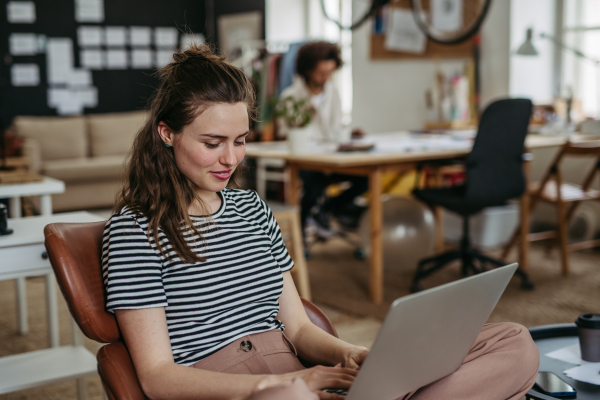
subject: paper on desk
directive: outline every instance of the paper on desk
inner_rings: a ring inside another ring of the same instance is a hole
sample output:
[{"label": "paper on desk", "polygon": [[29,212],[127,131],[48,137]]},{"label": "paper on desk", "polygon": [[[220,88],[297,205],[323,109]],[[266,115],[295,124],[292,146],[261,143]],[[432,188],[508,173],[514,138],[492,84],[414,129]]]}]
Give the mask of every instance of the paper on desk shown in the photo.
[{"label": "paper on desk", "polygon": [[462,27],[463,7],[463,0],[433,0],[431,4],[432,12],[432,24],[435,29],[442,31],[457,31]]},{"label": "paper on desk", "polygon": [[587,362],[581,359],[581,354],[579,342],[575,344],[544,354],[548,357],[569,363],[579,365],[583,364],[587,364]]},{"label": "paper on desk", "polygon": [[583,365],[566,370],[564,372],[565,375],[575,380],[590,383],[596,385],[600,385],[600,363],[590,363]]},{"label": "paper on desk", "polygon": [[38,50],[38,43],[36,34],[32,33],[12,33],[9,37],[9,41],[10,53],[15,56],[26,55],[35,55]]},{"label": "paper on desk", "polygon": [[34,23],[36,20],[35,3],[32,1],[9,1],[7,4],[7,19],[9,23]]},{"label": "paper on desk", "polygon": [[425,52],[426,46],[426,36],[419,28],[416,23],[410,10],[396,8],[392,8],[390,14],[390,23],[387,28],[385,42],[386,49],[420,54]]},{"label": "paper on desk", "polygon": [[552,358],[572,364],[578,364],[579,366],[565,370],[564,374],[573,379],[584,382],[600,385],[600,362],[590,362],[582,360],[581,356],[580,345],[578,343],[572,345],[547,353],[546,356]]}]

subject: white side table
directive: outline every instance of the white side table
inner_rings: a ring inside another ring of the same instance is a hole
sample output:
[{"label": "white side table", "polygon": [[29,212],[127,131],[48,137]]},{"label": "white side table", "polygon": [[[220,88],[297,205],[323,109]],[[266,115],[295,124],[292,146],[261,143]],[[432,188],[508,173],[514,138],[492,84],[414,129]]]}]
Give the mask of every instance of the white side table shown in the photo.
[{"label": "white side table", "polygon": [[46,255],[43,229],[48,224],[58,222],[96,222],[104,219],[86,212],[77,212],[8,220],[9,227],[14,230],[13,234],[0,237],[0,281],[42,275],[46,275],[47,299],[47,308],[50,348],[42,350],[9,356],[0,358],[0,394],[11,392],[66,379],[78,378],[78,391],[80,400],[85,398],[85,386],[82,377],[96,372],[97,364],[95,356],[83,347],[81,334],[72,320],[74,346],[59,346],[59,324],[56,286],[52,269]]},{"label": "white side table", "polygon": [[[65,186],[64,182],[53,178],[45,177],[44,181],[12,184],[4,184],[0,185],[0,198],[10,198],[10,218],[21,218],[21,197],[28,196],[40,196],[41,216],[52,215],[52,200],[51,195],[65,192]],[[28,327],[27,306],[25,284],[25,278],[16,278],[17,303],[18,311],[19,333],[23,335],[28,333],[29,329]]]}]

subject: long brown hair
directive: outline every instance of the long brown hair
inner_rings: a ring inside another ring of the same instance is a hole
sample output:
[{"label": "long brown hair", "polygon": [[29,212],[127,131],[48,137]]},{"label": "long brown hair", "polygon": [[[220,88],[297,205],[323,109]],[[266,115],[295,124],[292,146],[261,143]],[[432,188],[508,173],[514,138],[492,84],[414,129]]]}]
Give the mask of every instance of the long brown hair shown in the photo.
[{"label": "long brown hair", "polygon": [[[255,92],[248,78],[237,68],[226,62],[224,58],[215,54],[204,44],[174,54],[172,62],[156,72],[161,84],[150,100],[149,116],[144,126],[137,134],[127,160],[127,181],[118,195],[115,211],[119,212],[125,205],[137,214],[149,219],[148,241],[152,235],[162,254],[166,254],[158,238],[159,228],[163,231],[177,255],[188,263],[203,262],[204,258],[195,253],[185,240],[184,233],[191,230],[202,243],[203,238],[190,219],[188,212],[189,205],[196,199],[205,210],[207,205],[196,195],[196,187],[176,166],[173,149],[165,146],[158,132],[158,123],[163,122],[177,135],[207,108],[216,103],[246,103],[250,120],[255,118]],[[235,186],[236,169],[227,186]]]}]

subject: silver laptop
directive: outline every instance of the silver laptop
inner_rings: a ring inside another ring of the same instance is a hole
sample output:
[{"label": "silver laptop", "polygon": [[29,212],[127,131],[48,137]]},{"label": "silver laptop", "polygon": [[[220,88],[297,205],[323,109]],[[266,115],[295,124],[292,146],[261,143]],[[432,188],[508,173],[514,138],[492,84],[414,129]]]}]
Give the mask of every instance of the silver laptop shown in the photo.
[{"label": "silver laptop", "polygon": [[506,266],[398,299],[392,304],[373,345],[346,397],[347,400],[392,400],[444,377],[457,370],[468,353],[481,329],[489,317],[517,268],[517,263]]}]

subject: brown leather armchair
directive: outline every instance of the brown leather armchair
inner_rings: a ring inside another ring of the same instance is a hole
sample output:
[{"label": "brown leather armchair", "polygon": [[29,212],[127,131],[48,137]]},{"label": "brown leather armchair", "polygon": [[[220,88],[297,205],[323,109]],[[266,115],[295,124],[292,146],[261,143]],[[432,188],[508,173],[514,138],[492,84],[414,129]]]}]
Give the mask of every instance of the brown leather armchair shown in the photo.
[{"label": "brown leather armchair", "polygon": [[[105,295],[101,267],[102,240],[105,221],[94,223],[60,223],[47,225],[44,230],[46,249],[60,288],[65,298],[72,316],[87,337],[101,343],[107,343],[97,353],[98,371],[103,385],[110,400],[139,400],[146,399],[138,380],[130,355],[121,335],[114,315],[105,311]],[[320,309],[313,304],[303,299],[305,309],[311,321],[327,332],[337,337],[337,333],[330,321]]]}]

